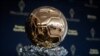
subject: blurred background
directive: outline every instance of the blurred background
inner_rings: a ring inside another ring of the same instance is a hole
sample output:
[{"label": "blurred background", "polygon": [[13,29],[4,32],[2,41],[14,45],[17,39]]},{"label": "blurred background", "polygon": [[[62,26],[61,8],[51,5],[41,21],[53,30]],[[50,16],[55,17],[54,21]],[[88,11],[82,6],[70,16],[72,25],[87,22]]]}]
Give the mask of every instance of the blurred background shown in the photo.
[{"label": "blurred background", "polygon": [[100,1],[98,0],[1,0],[0,3],[0,56],[18,56],[17,53],[16,49],[18,45],[20,43],[25,46],[26,45],[30,45],[32,44],[27,37],[27,34],[25,32],[25,27],[24,29],[25,21],[28,17],[31,12],[36,8],[40,7],[41,6],[51,6],[56,8],[60,10],[64,15],[65,16],[68,23],[68,32],[64,40],[60,45],[60,46],[64,46],[67,50],[68,51],[68,55],[66,56],[100,56]]}]

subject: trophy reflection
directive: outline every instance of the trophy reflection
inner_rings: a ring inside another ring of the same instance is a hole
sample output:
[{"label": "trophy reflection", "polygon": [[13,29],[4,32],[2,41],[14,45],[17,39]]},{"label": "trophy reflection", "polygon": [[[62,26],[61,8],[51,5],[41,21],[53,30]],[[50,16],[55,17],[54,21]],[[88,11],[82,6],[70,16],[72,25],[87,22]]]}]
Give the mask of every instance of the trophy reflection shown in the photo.
[{"label": "trophy reflection", "polygon": [[25,29],[28,36],[28,37],[32,43],[32,45],[28,46],[22,46],[21,44],[17,46],[17,51],[19,56],[66,56],[68,52],[67,51],[64,47],[58,46],[64,39],[66,35],[67,31],[68,28],[66,19],[62,13],[57,9],[53,7],[47,6],[42,6],[44,7],[40,7],[32,11],[32,12],[29,17],[26,21]]}]

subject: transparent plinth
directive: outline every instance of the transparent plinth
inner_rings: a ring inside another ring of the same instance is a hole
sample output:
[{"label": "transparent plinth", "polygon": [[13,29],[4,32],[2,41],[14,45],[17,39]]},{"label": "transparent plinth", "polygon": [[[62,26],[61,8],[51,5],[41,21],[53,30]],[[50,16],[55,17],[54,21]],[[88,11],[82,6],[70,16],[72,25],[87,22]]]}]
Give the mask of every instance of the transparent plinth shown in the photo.
[{"label": "transparent plinth", "polygon": [[20,44],[19,44],[16,49],[18,54],[18,56],[66,56],[68,53],[68,51],[63,47],[58,46],[53,48],[48,48],[40,47],[32,45],[23,46]]}]

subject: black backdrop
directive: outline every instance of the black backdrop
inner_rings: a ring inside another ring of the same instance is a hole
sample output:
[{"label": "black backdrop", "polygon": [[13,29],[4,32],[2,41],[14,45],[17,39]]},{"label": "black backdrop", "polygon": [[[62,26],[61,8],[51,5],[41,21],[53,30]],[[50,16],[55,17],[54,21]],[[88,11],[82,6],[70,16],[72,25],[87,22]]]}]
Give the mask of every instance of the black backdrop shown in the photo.
[{"label": "black backdrop", "polygon": [[[24,28],[19,26],[24,26],[25,21],[28,17],[28,14],[26,13],[29,13],[36,8],[42,6],[52,6],[58,9],[64,14],[67,19],[68,23],[68,29],[69,29],[68,33],[65,38],[65,39],[61,44],[61,46],[64,46],[68,51],[68,56],[72,56],[72,53],[75,52],[73,55],[76,56],[100,56],[100,32],[99,34],[100,30],[100,1],[98,0],[24,0],[21,4],[21,5],[18,6],[18,4],[20,4],[20,0],[1,0],[0,3],[0,56],[17,56],[16,47],[19,43],[23,44],[24,45],[29,45],[32,43],[28,40],[27,36],[25,32],[20,30],[18,31],[13,29],[16,29],[21,28],[23,30]],[[71,10],[72,14],[74,10],[74,19],[70,20],[71,18],[69,11],[70,12]],[[20,8],[24,7],[23,11],[22,11],[22,15],[20,9]],[[24,12],[25,15],[23,15]],[[90,36],[93,35],[95,36]]]}]

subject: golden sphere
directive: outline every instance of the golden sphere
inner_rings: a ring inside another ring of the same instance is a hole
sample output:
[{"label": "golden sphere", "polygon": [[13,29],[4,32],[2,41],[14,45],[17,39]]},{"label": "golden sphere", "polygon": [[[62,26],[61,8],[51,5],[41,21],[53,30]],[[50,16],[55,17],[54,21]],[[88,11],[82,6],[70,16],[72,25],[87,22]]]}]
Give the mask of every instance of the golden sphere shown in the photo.
[{"label": "golden sphere", "polygon": [[61,11],[53,7],[47,6],[43,6],[38,8],[37,8],[33,10],[29,17],[26,21],[26,25],[25,25],[27,36],[28,34],[28,37],[34,45],[41,47],[50,48],[58,46],[60,43],[61,42],[63,41],[67,32],[68,27],[67,24],[66,18],[64,16]]}]

